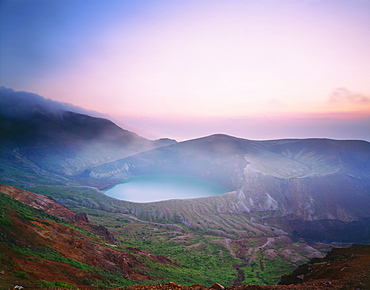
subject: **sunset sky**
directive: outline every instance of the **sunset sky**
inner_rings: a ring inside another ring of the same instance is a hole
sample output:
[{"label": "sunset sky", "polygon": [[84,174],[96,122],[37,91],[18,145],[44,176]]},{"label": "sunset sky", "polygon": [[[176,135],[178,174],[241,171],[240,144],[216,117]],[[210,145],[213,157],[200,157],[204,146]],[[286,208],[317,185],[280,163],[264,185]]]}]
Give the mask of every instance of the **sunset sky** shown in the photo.
[{"label": "sunset sky", "polygon": [[167,137],[183,140],[218,133],[224,133],[248,139],[265,139],[323,137],[339,139],[361,139],[370,141],[370,0],[173,0],[137,0],[133,1],[107,0],[0,0],[1,85],[15,90],[32,92],[51,99],[72,104],[108,115],[121,126],[149,138]]}]

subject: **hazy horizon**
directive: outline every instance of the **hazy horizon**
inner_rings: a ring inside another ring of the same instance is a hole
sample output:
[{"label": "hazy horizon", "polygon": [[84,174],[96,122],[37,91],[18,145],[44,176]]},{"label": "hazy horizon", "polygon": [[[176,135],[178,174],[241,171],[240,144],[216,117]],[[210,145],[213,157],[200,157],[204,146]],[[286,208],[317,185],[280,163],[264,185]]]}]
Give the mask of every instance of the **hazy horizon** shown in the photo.
[{"label": "hazy horizon", "polygon": [[317,0],[175,1],[121,1],[115,0],[86,2],[79,0],[41,0],[19,1],[3,0],[1,4],[0,31],[1,61],[0,80],[3,87],[34,93],[46,98],[99,112],[124,128],[151,139],[166,137],[181,141],[218,133],[254,140],[289,138],[321,138],[370,140],[370,32],[370,0]]}]

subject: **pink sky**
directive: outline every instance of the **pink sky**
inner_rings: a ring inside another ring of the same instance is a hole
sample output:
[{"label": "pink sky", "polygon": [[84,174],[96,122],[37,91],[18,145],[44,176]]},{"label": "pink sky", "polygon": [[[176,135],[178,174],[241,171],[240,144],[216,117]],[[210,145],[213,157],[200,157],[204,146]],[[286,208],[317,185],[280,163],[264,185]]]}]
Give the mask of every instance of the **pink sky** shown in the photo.
[{"label": "pink sky", "polygon": [[[8,78],[4,84],[14,89],[30,91],[55,100],[72,103],[79,106],[111,115],[117,120],[135,128],[145,136],[160,137],[171,137],[179,139],[193,138],[214,133],[225,133],[251,139],[260,139],[298,137],[317,137],[369,139],[370,93],[370,2],[365,0],[339,0],[185,1],[139,1],[135,4],[123,1],[128,6],[107,0],[99,9],[95,7],[84,13],[82,1],[73,2],[68,1],[54,8],[63,10],[63,16],[70,21],[55,28],[59,35],[60,45],[67,41],[66,52],[55,52],[56,56],[66,54],[61,62],[53,66],[54,59],[43,69],[18,78]],[[78,36],[74,36],[73,22],[78,14],[79,23]],[[68,46],[68,39],[76,44]],[[54,47],[48,50],[53,56]]]}]

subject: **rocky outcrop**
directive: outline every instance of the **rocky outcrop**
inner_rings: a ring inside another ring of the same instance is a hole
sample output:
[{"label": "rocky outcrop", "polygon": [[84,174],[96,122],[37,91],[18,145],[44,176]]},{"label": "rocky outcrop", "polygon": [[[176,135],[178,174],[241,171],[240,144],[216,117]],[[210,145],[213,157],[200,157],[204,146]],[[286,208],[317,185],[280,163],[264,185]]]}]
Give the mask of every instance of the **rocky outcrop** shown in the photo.
[{"label": "rocky outcrop", "polygon": [[105,227],[101,225],[91,225],[91,227],[90,228],[101,236],[107,241],[110,243],[115,243],[116,241],[116,240],[113,234]]},{"label": "rocky outcrop", "polygon": [[317,282],[325,283],[328,287],[346,289],[370,289],[370,245],[354,245],[349,248],[334,248],[323,258],[317,258],[313,259],[308,263],[300,266],[291,274],[283,276],[279,284],[281,285],[302,284],[307,285]]}]

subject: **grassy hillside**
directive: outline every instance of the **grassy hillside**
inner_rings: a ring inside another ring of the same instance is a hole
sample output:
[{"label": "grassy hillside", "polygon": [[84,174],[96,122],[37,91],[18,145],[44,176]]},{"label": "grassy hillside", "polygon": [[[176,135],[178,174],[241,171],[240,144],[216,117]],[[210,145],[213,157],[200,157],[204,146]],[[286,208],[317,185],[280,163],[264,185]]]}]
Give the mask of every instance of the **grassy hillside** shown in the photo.
[{"label": "grassy hillside", "polygon": [[[317,243],[307,244],[302,241],[293,241],[289,236],[245,238],[232,239],[217,235],[213,235],[201,230],[192,230],[186,227],[180,228],[170,224],[151,223],[140,221],[123,214],[114,214],[108,215],[97,212],[90,212],[91,217],[94,221],[101,222],[111,230],[122,245],[133,246],[147,250],[152,253],[165,256],[176,262],[188,271],[179,272],[176,279],[171,281],[185,285],[190,285],[194,283],[199,283],[206,286],[211,286],[216,282],[226,285],[259,284],[277,284],[282,275],[290,272],[299,265],[314,257],[321,257],[323,252],[329,249],[328,245]],[[184,278],[186,282],[178,282]]]},{"label": "grassy hillside", "polygon": [[92,231],[77,227],[44,212],[28,206],[0,192],[0,270],[4,270],[0,284],[0,289],[9,289],[17,284],[26,287],[56,286],[76,288],[82,286],[92,289],[96,287],[108,288],[136,284],[141,281],[147,283],[157,281],[166,281],[170,273],[176,276],[176,269],[181,267],[162,256],[157,256],[132,247],[128,248],[121,245],[109,244]]}]

